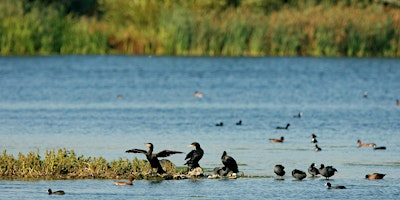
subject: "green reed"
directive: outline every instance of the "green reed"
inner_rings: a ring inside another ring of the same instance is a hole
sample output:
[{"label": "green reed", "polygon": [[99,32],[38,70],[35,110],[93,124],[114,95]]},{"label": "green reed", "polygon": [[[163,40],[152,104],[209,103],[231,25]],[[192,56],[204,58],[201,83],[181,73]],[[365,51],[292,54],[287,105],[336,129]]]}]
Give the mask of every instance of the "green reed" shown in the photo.
[{"label": "green reed", "polygon": [[103,0],[91,1],[95,15],[79,15],[56,3],[44,5],[39,1],[13,0],[0,1],[0,51],[0,55],[67,54],[105,54],[109,53],[126,54],[186,55],[261,56],[267,55],[276,56],[295,56],[299,55],[314,56],[379,56],[396,57],[400,56],[400,15],[399,8],[395,6],[387,6],[366,0],[333,1],[329,0],[286,1],[268,0],[264,1],[242,0],[237,4],[231,4],[227,1],[156,0],[142,1],[123,0],[117,1],[109,1]]},{"label": "green reed", "polygon": [[[56,150],[47,150],[42,158],[40,155],[39,150],[25,154],[19,153],[17,158],[9,154],[4,150],[2,155],[0,155],[0,178],[65,178],[69,179],[92,178],[122,178],[135,177],[138,179],[145,177],[151,170],[149,163],[144,160],[139,160],[136,156],[133,160],[123,159],[114,160],[109,162],[102,157],[84,157],[83,155],[77,156],[73,150],[61,149]],[[162,164],[167,173],[172,174],[178,173],[174,165],[170,162],[166,162]]]}]

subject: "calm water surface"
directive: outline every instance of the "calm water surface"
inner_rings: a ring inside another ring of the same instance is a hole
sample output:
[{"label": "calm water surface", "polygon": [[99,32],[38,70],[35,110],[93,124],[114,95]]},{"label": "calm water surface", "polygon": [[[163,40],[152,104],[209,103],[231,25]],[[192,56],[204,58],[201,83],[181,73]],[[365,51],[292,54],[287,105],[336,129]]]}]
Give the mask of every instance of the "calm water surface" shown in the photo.
[{"label": "calm water surface", "polygon": [[[224,149],[239,162],[239,168],[245,175],[268,177],[227,180],[135,181],[134,187],[118,187],[113,185],[113,180],[60,180],[54,181],[0,180],[0,199],[39,199],[50,198],[46,193],[47,188],[66,190],[67,195],[59,198],[74,199],[116,199],[126,198],[149,199],[266,199],[309,199],[378,198],[391,199],[400,196],[400,135],[400,107],[395,104],[396,99],[400,99],[400,59],[314,58],[215,58],[193,57],[139,57],[117,56],[52,56],[48,57],[0,57],[0,149],[12,154],[25,153],[38,149],[42,153],[50,149],[66,148],[87,156],[103,156],[108,160],[137,157],[144,159],[144,155],[124,154],[125,150],[132,148],[146,149],[143,143],[152,142],[155,146],[155,151],[166,149],[188,152],[192,149],[187,146],[194,141],[198,141],[206,152],[199,164],[207,170],[221,165],[220,158]],[[325,190],[325,180],[308,178],[303,181],[294,181],[289,172],[296,168],[306,171],[312,161],[318,164],[332,165],[340,171],[331,179],[332,185],[346,185],[347,190]],[[357,138],[365,142],[373,142],[388,149],[383,151],[375,151],[370,148],[357,148]],[[284,164],[287,173],[283,181],[275,180],[273,170],[274,164]],[[376,172],[388,174],[383,180],[369,181],[364,179],[365,174]],[[316,133],[322,152],[314,152],[310,137],[311,133]],[[168,157],[178,166],[183,166],[185,154]],[[269,143],[268,139],[285,136],[285,142],[281,144]],[[196,90],[205,93],[202,99],[195,98],[193,94]],[[289,130],[276,130],[275,126],[282,126],[291,123]],[[303,112],[303,118],[293,118],[298,112]],[[218,122],[224,122],[224,127],[215,127]],[[242,126],[234,125],[239,120],[244,121]],[[366,91],[369,97],[362,97]]]}]

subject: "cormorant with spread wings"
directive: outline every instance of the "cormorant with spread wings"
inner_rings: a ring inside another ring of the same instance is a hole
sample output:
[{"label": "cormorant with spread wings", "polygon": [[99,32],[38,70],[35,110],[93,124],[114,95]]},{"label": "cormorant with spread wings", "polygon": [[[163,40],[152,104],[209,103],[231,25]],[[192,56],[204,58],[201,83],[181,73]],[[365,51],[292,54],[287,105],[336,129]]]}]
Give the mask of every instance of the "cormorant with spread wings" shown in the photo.
[{"label": "cormorant with spread wings", "polygon": [[126,153],[141,153],[145,154],[148,161],[150,162],[151,168],[157,168],[157,173],[162,174],[166,173],[161,166],[161,165],[158,159],[160,157],[167,157],[173,154],[182,153],[184,153],[183,152],[167,150],[164,150],[156,154],[153,154],[153,144],[151,143],[147,143],[145,144],[148,148],[149,146],[149,150],[147,151],[140,149],[131,149],[126,151]]}]

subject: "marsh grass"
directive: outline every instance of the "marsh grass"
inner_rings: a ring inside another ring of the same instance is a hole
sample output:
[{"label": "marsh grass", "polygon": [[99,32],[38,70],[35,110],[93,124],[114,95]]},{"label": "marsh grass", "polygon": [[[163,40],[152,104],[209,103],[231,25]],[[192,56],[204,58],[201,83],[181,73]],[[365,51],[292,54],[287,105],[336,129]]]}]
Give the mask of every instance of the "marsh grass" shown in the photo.
[{"label": "marsh grass", "polygon": [[36,1],[14,0],[2,0],[0,4],[0,55],[94,54],[143,54],[166,55],[227,56],[337,56],[361,56],[400,57],[400,7],[383,5],[377,1],[359,0],[334,1],[330,0],[284,1],[263,1],[241,0],[239,5],[232,6],[225,1],[195,1],[179,0],[175,1],[163,0],[134,1],[130,0],[110,1],[98,0],[95,13],[99,15],[79,15],[68,13],[62,5],[52,4],[44,6]]},{"label": "marsh grass", "polygon": [[[19,152],[17,159],[12,155],[8,154],[5,149],[0,156],[0,178],[34,178],[57,179],[75,179],[98,178],[110,179],[134,177],[137,179],[144,179],[151,170],[149,163],[144,160],[140,160],[135,157],[133,160],[123,159],[114,160],[109,162],[102,157],[84,157],[83,155],[77,156],[73,150],[61,149],[56,150],[47,150],[42,158],[39,153],[39,149],[34,152],[30,152],[25,155]],[[168,161],[166,161],[161,164],[168,174],[174,174],[178,173],[174,164]]]}]

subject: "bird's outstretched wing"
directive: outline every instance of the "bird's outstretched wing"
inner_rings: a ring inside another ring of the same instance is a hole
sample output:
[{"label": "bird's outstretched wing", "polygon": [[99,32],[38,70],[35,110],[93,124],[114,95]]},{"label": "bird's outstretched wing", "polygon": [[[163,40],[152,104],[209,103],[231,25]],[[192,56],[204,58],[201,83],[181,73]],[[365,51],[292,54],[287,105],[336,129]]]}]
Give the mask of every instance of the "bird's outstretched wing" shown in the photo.
[{"label": "bird's outstretched wing", "polygon": [[174,151],[168,150],[164,150],[156,154],[157,157],[165,157],[169,156],[173,154],[183,153],[184,152]]},{"label": "bird's outstretched wing", "polygon": [[147,151],[140,149],[132,149],[124,151],[127,153],[141,153],[146,154],[147,152]]},{"label": "bird's outstretched wing", "polygon": [[196,150],[191,150],[193,151],[189,152],[185,158],[185,160],[186,160],[193,157],[193,155],[195,151]]}]

